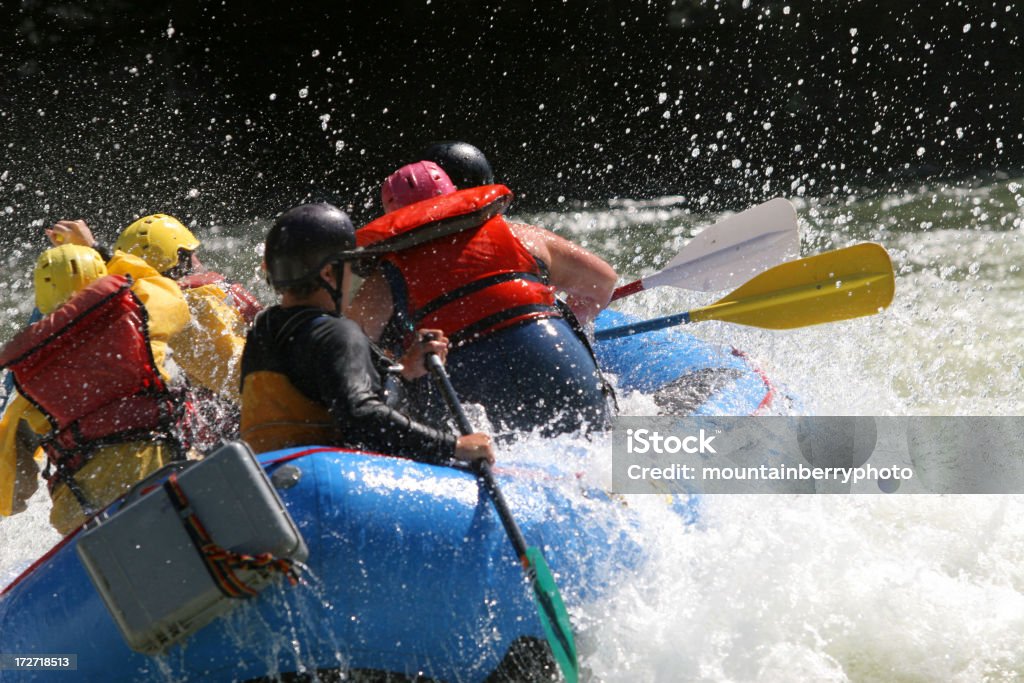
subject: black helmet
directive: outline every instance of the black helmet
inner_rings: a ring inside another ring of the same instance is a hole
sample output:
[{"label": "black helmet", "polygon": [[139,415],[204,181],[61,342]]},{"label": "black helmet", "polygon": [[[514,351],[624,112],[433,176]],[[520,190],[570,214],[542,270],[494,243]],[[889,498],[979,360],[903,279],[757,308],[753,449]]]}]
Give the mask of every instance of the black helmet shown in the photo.
[{"label": "black helmet", "polygon": [[457,188],[461,189],[494,183],[494,176],[492,168],[484,154],[477,148],[469,143],[457,141],[446,141],[433,144],[422,153],[420,159],[434,162],[443,169]]},{"label": "black helmet", "polygon": [[340,260],[349,260],[356,244],[354,227],[348,215],[340,209],[327,203],[297,205],[280,215],[268,233],[265,242],[265,256],[268,280],[275,288],[292,285],[317,278],[322,268],[333,257],[340,256]]}]

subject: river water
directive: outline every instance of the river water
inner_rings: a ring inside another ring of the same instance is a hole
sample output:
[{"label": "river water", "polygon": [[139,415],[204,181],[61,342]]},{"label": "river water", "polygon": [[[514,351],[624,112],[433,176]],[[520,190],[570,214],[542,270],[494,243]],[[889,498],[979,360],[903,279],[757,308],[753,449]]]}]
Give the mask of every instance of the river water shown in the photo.
[{"label": "river water", "polygon": [[[687,526],[655,496],[631,496],[628,501],[642,522],[633,531],[651,559],[636,575],[623,579],[609,598],[573,612],[582,663],[591,680],[824,681],[1021,680],[1024,671],[1024,496],[886,495],[871,496],[705,495],[698,523]],[[917,185],[817,199],[794,197],[802,231],[802,256],[863,241],[879,241],[891,252],[897,274],[896,299],[882,315],[800,330],[766,331],[713,322],[690,326],[693,335],[741,348],[798,401],[798,411],[821,415],[1019,415],[1024,385],[1024,271],[1024,179],[999,178],[983,182]],[[606,256],[626,279],[658,269],[683,245],[691,230],[721,218],[692,209],[681,197],[641,202],[618,200],[600,205],[560,205],[556,210],[519,217],[552,228]],[[58,539],[46,523],[46,498],[37,494],[28,513],[0,521],[0,585],[5,583]],[[270,296],[258,283],[259,243],[264,226],[228,226],[200,231],[209,261]],[[7,255],[8,280],[0,289],[4,307],[0,324],[5,340],[26,316],[32,245],[15,246]],[[709,303],[716,295],[658,289],[626,299],[616,306],[648,318]],[[553,458],[569,447],[589,451],[588,477],[607,478],[610,440],[566,441],[526,440],[538,459]],[[654,414],[650,396],[622,396],[624,414]]]}]

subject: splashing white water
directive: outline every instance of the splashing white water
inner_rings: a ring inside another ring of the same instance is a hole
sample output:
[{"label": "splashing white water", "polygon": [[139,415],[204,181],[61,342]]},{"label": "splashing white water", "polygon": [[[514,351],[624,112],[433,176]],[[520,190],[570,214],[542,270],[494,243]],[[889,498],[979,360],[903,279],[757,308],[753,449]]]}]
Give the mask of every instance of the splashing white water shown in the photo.
[{"label": "splashing white water", "polygon": [[[573,610],[583,665],[591,680],[822,681],[1018,680],[1024,676],[1024,521],[1024,496],[721,496],[704,497],[698,524],[688,526],[657,495],[625,498],[640,523],[629,532],[651,555],[637,575],[619,577],[611,596]],[[1020,188],[1015,182],[992,187],[899,194],[876,200],[799,205],[807,254],[862,240],[880,240],[892,253],[898,274],[896,302],[880,316],[792,332],[771,332],[716,323],[691,326],[693,334],[743,349],[800,400],[807,412],[825,415],[1018,414],[1024,381],[1024,274],[1024,238],[1011,210],[973,213],[971,207]],[[669,223],[694,221],[672,200],[639,206],[624,202],[604,210],[544,215],[536,222],[570,232],[603,253],[622,254],[631,240],[617,226],[659,222],[654,250],[675,253],[682,230]],[[57,539],[47,522],[46,493],[39,493],[26,514],[0,521],[0,583],[6,583]],[[611,479],[609,439],[545,441],[531,436],[511,447],[516,458],[543,460],[576,458],[588,484],[607,489]],[[648,317],[708,303],[690,292],[654,291],[621,302],[623,309]],[[658,412],[651,397],[635,394],[621,398],[625,414],[648,415]],[[637,263],[620,258],[616,265],[630,275],[657,269],[647,251]],[[917,229],[902,232],[889,222],[894,217]]]},{"label": "splashing white water", "polygon": [[942,496],[883,497],[709,496],[704,499],[701,524],[684,530],[666,529],[655,506],[644,527],[657,551],[641,576],[622,585],[617,595],[592,618],[595,628],[584,634],[586,661],[596,680],[871,681],[911,680],[930,681],[1016,680],[1024,671],[1024,653],[1018,645],[1024,622],[1024,500],[1020,497]]}]

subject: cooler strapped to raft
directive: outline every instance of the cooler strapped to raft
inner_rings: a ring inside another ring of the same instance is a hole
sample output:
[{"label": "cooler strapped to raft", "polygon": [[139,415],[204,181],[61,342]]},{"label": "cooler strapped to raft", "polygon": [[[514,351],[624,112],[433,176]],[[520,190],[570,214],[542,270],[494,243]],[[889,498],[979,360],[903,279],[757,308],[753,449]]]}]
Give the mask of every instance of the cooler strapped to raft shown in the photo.
[{"label": "cooler strapped to raft", "polygon": [[235,597],[251,597],[268,586],[279,575],[294,580],[294,563],[305,561],[309,553],[301,534],[253,454],[243,442],[231,442],[179,473],[173,473],[163,486],[154,476],[135,487],[142,497],[127,503],[96,525],[83,531],[77,541],[77,554],[130,648],[146,654],[159,654],[241,603]]}]

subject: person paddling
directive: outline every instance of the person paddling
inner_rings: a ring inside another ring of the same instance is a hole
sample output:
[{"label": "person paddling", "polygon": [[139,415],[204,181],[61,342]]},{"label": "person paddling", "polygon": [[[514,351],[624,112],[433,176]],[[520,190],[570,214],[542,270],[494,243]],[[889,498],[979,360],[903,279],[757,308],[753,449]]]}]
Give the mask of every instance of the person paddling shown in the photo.
[{"label": "person paddling", "polygon": [[[119,234],[113,249],[142,258],[158,272],[175,281],[182,290],[191,312],[190,322],[170,342],[175,363],[185,374],[191,386],[190,393],[198,412],[193,426],[192,440],[200,450],[207,450],[221,440],[236,437],[238,432],[240,361],[247,328],[262,307],[254,295],[238,283],[229,282],[223,275],[205,267],[199,259],[200,240],[176,218],[167,214],[152,214],[136,220]],[[52,243],[92,245],[109,260],[111,253],[96,240],[87,224],[81,220],[61,220],[45,231]]]},{"label": "person paddling", "polygon": [[[367,278],[352,304],[353,317],[362,324],[368,335],[392,349],[407,349],[413,328],[421,325],[441,328],[454,344],[448,363],[453,384],[464,400],[483,405],[492,424],[508,430],[538,430],[546,436],[604,427],[609,419],[605,385],[584,337],[568,322],[571,312],[560,306],[553,292],[566,291],[585,322],[609,301],[617,277],[614,271],[597,257],[570,242],[538,228],[510,224],[502,215],[513,195],[506,186],[490,184],[457,190],[446,173],[434,163],[425,161],[404,166],[386,179],[381,192],[386,214],[357,231],[359,246],[380,257],[377,269]],[[442,415],[443,404],[429,386],[422,387],[418,400],[428,415]]]},{"label": "person paddling", "polygon": [[[566,295],[566,300],[578,320],[583,324],[589,324],[608,304],[618,278],[616,271],[606,262],[594,253],[541,227],[508,219],[508,222],[514,234],[533,255],[547,263],[551,285]],[[420,159],[434,162],[447,174],[457,189],[461,189],[493,184],[495,180],[491,165],[482,151],[473,145],[462,141],[445,141],[432,144],[420,155]]]},{"label": "person paddling", "polygon": [[106,265],[99,253],[88,247],[68,244],[43,252],[34,271],[36,306],[46,316],[20,333],[0,351],[0,366],[11,370],[18,390],[0,421],[0,514],[9,515],[25,509],[25,501],[37,489],[37,471],[32,460],[37,440],[25,437],[31,432],[40,435],[47,466],[43,472],[53,500],[50,521],[61,534],[68,534],[151,472],[172,461],[186,457],[188,446],[181,436],[187,408],[165,367],[168,340],[187,325],[190,311],[178,286],[140,259],[120,252]]},{"label": "person paddling", "polygon": [[242,361],[242,396],[241,435],[257,453],[310,444],[344,446],[440,464],[456,461],[495,460],[490,437],[482,432],[461,436],[416,421],[390,405],[384,389],[384,376],[396,371],[404,381],[425,375],[424,356],[428,353],[446,354],[447,341],[438,330],[419,330],[417,341],[397,366],[373,345],[357,324],[344,315],[352,284],[351,263],[356,240],[349,215],[328,203],[298,205],[279,216],[265,239],[265,267],[268,281],[280,295],[280,303],[260,313],[248,334]]}]

